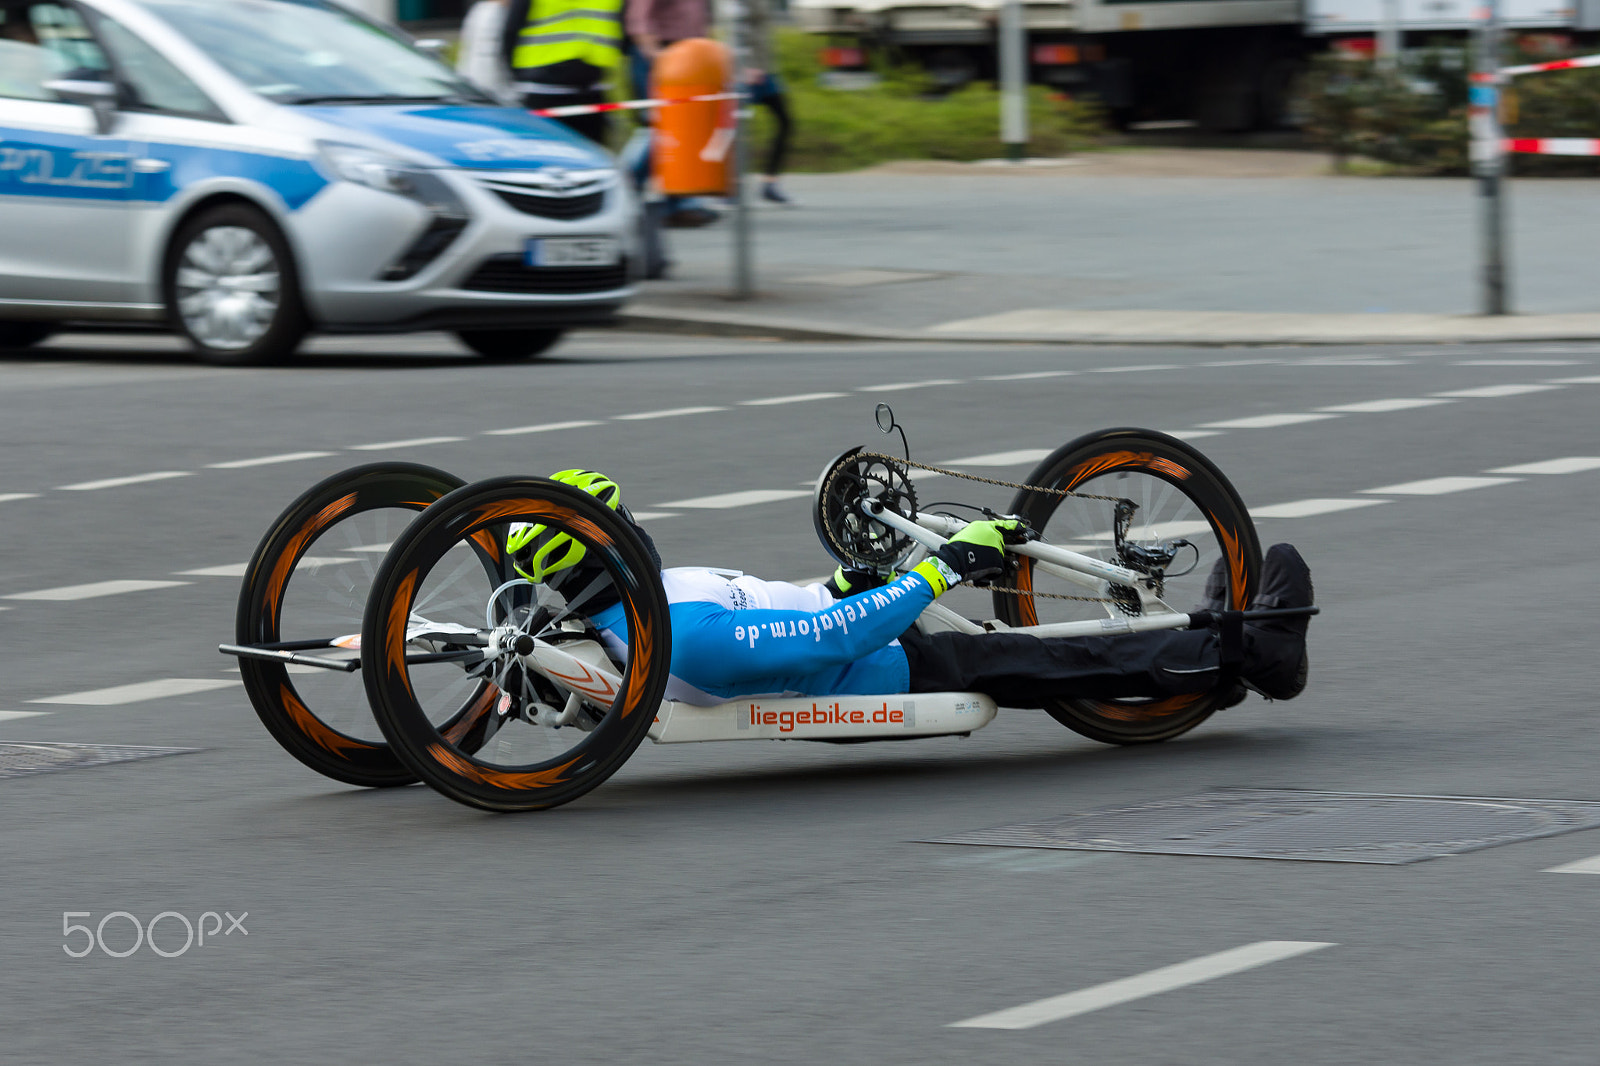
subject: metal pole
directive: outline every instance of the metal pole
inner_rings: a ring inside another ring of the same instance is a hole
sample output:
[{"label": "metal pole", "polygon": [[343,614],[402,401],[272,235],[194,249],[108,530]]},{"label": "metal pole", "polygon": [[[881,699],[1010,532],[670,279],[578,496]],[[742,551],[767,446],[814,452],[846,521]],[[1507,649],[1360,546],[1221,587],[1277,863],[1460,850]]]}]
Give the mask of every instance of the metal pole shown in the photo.
[{"label": "metal pole", "polygon": [[[746,99],[742,97],[732,102],[735,117],[734,136],[734,187],[732,191],[734,210],[733,243],[733,300],[747,300],[755,296],[752,255],[752,230],[746,186],[749,157],[747,141],[750,113]],[[746,3],[767,1],[763,0],[745,0],[738,4],[731,20],[730,37],[732,48],[734,89],[745,92],[744,74],[749,64],[749,24]]]},{"label": "metal pole", "polygon": [[1001,79],[1001,140],[1005,144],[1007,157],[1015,162],[1025,158],[1028,138],[1026,33],[1021,0],[1005,0],[1001,7],[999,52]]},{"label": "metal pole", "polygon": [[1400,13],[1400,0],[1382,0],[1382,13],[1377,43],[1377,56],[1380,67],[1392,70],[1397,68],[1400,49],[1400,29],[1399,25]]},{"label": "metal pole", "polygon": [[1504,222],[1505,208],[1503,194],[1505,155],[1499,116],[1501,75],[1501,36],[1499,0],[1483,0],[1475,36],[1475,58],[1469,112],[1472,140],[1472,160],[1480,201],[1482,260],[1482,314],[1501,315],[1509,313],[1504,242]]}]

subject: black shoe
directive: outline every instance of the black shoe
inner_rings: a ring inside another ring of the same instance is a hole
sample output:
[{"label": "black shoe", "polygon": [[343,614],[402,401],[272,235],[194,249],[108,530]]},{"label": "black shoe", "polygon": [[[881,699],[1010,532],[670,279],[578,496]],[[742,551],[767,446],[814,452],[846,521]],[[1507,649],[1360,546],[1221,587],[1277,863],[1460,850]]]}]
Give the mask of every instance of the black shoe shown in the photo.
[{"label": "black shoe", "polygon": [[792,200],[781,189],[776,182],[766,182],[762,188],[762,198],[767,201],[782,205],[792,205]]},{"label": "black shoe", "polygon": [[[1242,673],[1245,685],[1271,699],[1292,699],[1303,691],[1307,683],[1309,664],[1306,643],[1309,616],[1265,620],[1244,625],[1245,661]],[[1279,544],[1271,547],[1266,554],[1259,589],[1249,606],[1253,609],[1308,607],[1314,605],[1314,589],[1308,566],[1293,545]]]},{"label": "black shoe", "polygon": [[665,225],[671,228],[698,228],[710,225],[720,220],[721,214],[709,208],[698,206],[692,206],[675,210],[666,216]]}]

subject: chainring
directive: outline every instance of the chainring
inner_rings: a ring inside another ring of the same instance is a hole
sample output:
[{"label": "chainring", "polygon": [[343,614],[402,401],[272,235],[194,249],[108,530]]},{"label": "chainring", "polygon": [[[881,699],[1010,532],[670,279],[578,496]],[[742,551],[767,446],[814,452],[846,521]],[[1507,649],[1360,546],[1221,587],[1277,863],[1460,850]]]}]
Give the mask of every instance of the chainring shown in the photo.
[{"label": "chainring", "polygon": [[825,466],[814,491],[813,517],[816,531],[825,549],[841,565],[851,569],[870,570],[886,574],[911,554],[917,543],[903,533],[870,517],[859,505],[876,498],[910,519],[917,515],[916,492],[905,467],[896,460],[855,447],[842,454]]}]

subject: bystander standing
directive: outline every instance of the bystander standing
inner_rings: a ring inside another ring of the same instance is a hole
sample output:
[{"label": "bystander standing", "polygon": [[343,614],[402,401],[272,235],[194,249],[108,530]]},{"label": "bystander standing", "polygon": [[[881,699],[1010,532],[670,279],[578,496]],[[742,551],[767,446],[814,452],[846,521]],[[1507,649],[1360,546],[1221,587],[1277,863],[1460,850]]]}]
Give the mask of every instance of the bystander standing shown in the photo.
[{"label": "bystander standing", "polygon": [[[621,65],[622,32],[621,17],[622,0],[509,0],[500,50],[512,73],[514,88],[528,109],[599,103],[606,101],[609,80]],[[605,112],[559,119],[574,131],[604,146],[610,123]]]}]

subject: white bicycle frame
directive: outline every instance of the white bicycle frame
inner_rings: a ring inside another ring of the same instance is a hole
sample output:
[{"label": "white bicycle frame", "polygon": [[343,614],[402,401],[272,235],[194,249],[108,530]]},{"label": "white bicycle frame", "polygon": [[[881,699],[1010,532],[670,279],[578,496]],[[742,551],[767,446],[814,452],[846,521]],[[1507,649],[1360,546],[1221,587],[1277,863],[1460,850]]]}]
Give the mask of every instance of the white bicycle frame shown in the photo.
[{"label": "white bicycle frame", "polygon": [[[1105,604],[1108,618],[1005,628],[1041,637],[1089,636],[1187,628],[1191,622],[1189,613],[1176,611],[1157,597],[1147,584],[1148,575],[1040,541],[1005,546],[1007,551],[1034,559],[1035,569],[1082,587],[1086,592],[1106,598],[1113,583],[1136,590],[1142,608],[1139,615],[1126,615],[1112,603]],[[915,522],[884,506],[875,511],[864,505],[863,510],[871,518],[903,533],[929,552],[937,549],[969,523],[947,515],[918,514]],[[935,603],[925,613],[946,627],[960,632],[979,633],[987,628]]]}]

